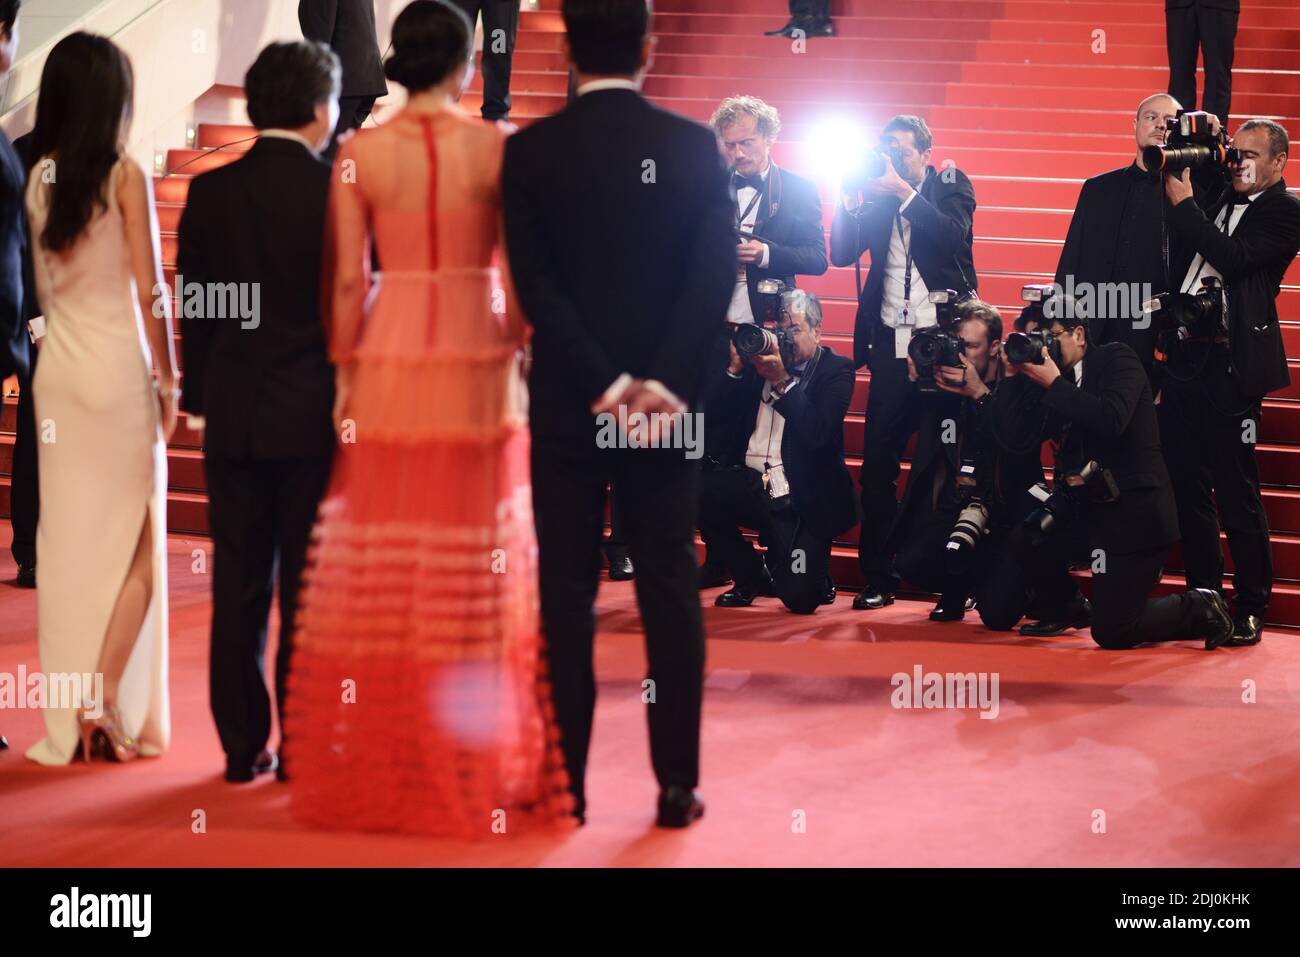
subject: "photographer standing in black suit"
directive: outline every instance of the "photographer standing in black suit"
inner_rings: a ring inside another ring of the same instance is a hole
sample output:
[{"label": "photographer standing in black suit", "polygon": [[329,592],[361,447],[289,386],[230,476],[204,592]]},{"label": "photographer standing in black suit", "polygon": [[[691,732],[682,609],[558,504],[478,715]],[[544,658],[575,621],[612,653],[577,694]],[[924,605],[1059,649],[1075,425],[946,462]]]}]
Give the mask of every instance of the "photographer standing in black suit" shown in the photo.
[{"label": "photographer standing in black suit", "polygon": [[[1053,493],[1015,529],[990,588],[982,590],[978,610],[989,628],[1009,628],[1018,620],[1031,595],[1044,620],[1023,627],[1020,633],[1041,638],[1091,624],[1093,641],[1105,649],[1123,649],[1150,642],[1202,639],[1209,650],[1230,640],[1233,624],[1220,594],[1204,588],[1150,600],[1171,545],[1179,536],[1148,378],[1133,349],[1122,343],[1090,345],[1086,320],[1058,298],[1020,325],[1041,338],[1025,342],[1026,361],[1017,365],[1019,341],[1006,343],[1007,377],[993,399],[993,426],[1001,441],[1032,444],[1051,439],[1056,449]],[[1071,561],[1086,561],[1092,569],[1093,595],[1091,607],[1082,597],[1068,567]]]},{"label": "photographer standing in black suit", "polygon": [[328,481],[335,444],[331,413],[336,389],[321,319],[320,278],[331,168],[316,154],[328,140],[339,81],[339,61],[322,43],[298,42],[268,45],[251,67],[245,81],[250,118],[259,130],[259,140],[241,160],[195,177],[179,227],[177,280],[183,302],[189,290],[243,287],[256,294],[257,313],[251,320],[182,310],[182,344],[186,384],[183,403],[191,427],[203,431],[211,532],[215,549],[211,638],[211,707],[227,760],[226,781],[245,782],[277,766],[277,757],[266,749],[271,724],[270,703],[262,675],[268,616],[278,570],[280,629],[275,675],[276,707],[283,718],[296,610],[310,533]]},{"label": "photographer standing in black suit", "polygon": [[1182,293],[1199,294],[1205,278],[1218,279],[1224,295],[1211,327],[1164,334],[1168,361],[1160,409],[1162,440],[1173,477],[1188,586],[1222,590],[1223,557],[1219,539],[1219,514],[1233,555],[1236,629],[1232,644],[1256,644],[1271,591],[1273,573],[1269,529],[1261,497],[1255,451],[1263,396],[1290,383],[1287,360],[1275,301],[1285,272],[1300,248],[1300,200],[1288,193],[1282,176],[1289,152],[1288,132],[1273,120],[1255,119],[1243,124],[1232,141],[1242,160],[1233,166],[1233,187],[1226,200],[1207,217],[1193,199],[1188,175],[1164,177],[1171,204],[1170,225],[1191,258],[1179,271]]},{"label": "photographer standing in black suit", "polygon": [[1240,0],[1165,0],[1168,57],[1170,72],[1169,93],[1190,110],[1196,110],[1196,74],[1198,47],[1203,55],[1205,71],[1204,92],[1201,109],[1218,117],[1226,124],[1230,113],[1232,70],[1240,6]]},{"label": "photographer standing in black suit", "polygon": [[[827,254],[820,199],[816,185],[810,180],[777,166],[771,159],[771,151],[781,127],[778,111],[754,96],[736,96],[723,101],[710,119],[732,172],[739,266],[727,319],[730,324],[754,322],[760,312],[758,286],[761,279],[777,279],[787,288],[795,288],[797,275],[823,275],[827,269]],[[699,575],[701,588],[722,585],[731,579],[708,551]],[[709,377],[720,378],[726,365],[729,335],[724,331],[715,347],[716,355]],[[719,420],[706,415],[706,447],[725,445],[729,437],[719,433]]]},{"label": "photographer standing in black suit", "polygon": [[[699,516],[701,534],[711,553],[735,580],[735,587],[716,598],[719,607],[744,607],[770,589],[793,613],[810,614],[834,595],[828,579],[833,537],[851,528],[857,519],[851,478],[844,463],[843,422],[853,393],[854,371],[851,361],[820,345],[822,315],[819,300],[799,289],[785,292],[778,331],[768,333],[766,350],[745,358],[731,343],[729,363],[708,396],[708,414],[718,420],[722,437],[718,464],[702,474]],[[766,562],[742,536],[741,527],[755,529],[767,549]]]},{"label": "photographer standing in black suit", "polygon": [[1169,122],[1177,117],[1181,104],[1168,94],[1154,94],[1142,100],[1133,119],[1137,153],[1130,165],[1087,179],[1082,187],[1059,260],[1054,281],[1068,294],[1078,298],[1086,287],[1093,301],[1088,313],[1090,335],[1096,345],[1122,341],[1132,347],[1149,373],[1153,373],[1156,329],[1142,309],[1145,300],[1170,287],[1169,266],[1165,258],[1169,204],[1156,171],[1148,169],[1143,151],[1166,143]]},{"label": "photographer standing in black suit", "polygon": [[337,149],[337,138],[346,131],[360,128],[373,109],[375,101],[388,93],[381,53],[379,49],[373,0],[300,0],[298,11],[300,27],[306,39],[323,43],[330,47],[339,58],[342,66],[342,83],[339,97],[337,124],[321,156],[331,163]]},{"label": "photographer standing in black suit", "polygon": [[481,69],[483,76],[483,97],[480,113],[488,121],[508,120],[511,103],[510,89],[513,55],[515,49],[520,11],[520,0],[450,0],[468,16],[472,31],[476,20],[481,16],[483,31],[481,58]]},{"label": "photographer standing in black suit", "polygon": [[776,30],[767,31],[765,35],[792,37],[799,35],[806,37],[833,37],[835,32],[830,13],[831,0],[789,0],[790,19],[786,25]]},{"label": "photographer standing in black suit", "polygon": [[[929,290],[951,289],[963,297],[976,291],[977,280],[973,263],[973,217],[977,202],[970,179],[954,166],[939,172],[929,164],[933,140],[928,126],[918,116],[895,116],[884,126],[879,153],[868,158],[868,167],[848,175],[833,222],[830,243],[832,265],[849,266],[870,250],[871,265],[865,286],[861,291],[854,330],[854,365],[868,365],[871,375],[861,473],[862,528],[859,539],[859,563],[867,583],[854,601],[855,609],[877,609],[893,603],[898,580],[886,543],[898,509],[896,486],[902,452],[916,424],[906,358],[912,332],[937,324],[935,306],[929,302]],[[883,159],[878,170],[869,167],[876,156]]]}]

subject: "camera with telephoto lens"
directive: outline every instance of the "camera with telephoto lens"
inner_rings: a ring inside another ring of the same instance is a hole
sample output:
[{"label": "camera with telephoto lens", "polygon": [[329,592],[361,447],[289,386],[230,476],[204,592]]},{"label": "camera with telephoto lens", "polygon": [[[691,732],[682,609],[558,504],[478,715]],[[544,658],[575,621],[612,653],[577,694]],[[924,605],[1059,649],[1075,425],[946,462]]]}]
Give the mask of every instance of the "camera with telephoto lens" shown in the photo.
[{"label": "camera with telephoto lens", "polygon": [[1184,170],[1215,166],[1225,168],[1230,164],[1240,164],[1242,157],[1240,150],[1228,146],[1229,138],[1222,126],[1217,134],[1211,131],[1210,114],[1203,111],[1185,111],[1180,109],[1174,118],[1167,122],[1168,135],[1166,144],[1143,147],[1143,163],[1149,171],[1179,175]]},{"label": "camera with telephoto lens", "polygon": [[1218,276],[1207,276],[1202,279],[1201,289],[1197,293],[1165,292],[1143,304],[1143,311],[1150,317],[1158,332],[1174,332],[1179,340],[1214,337],[1226,331],[1224,288]]},{"label": "camera with telephoto lens", "polygon": [[900,177],[904,177],[905,165],[900,146],[883,140],[878,146],[863,157],[860,163],[845,174],[843,181],[843,190],[853,195],[866,188],[868,181],[884,175],[886,156]]},{"label": "camera with telephoto lens", "polygon": [[778,354],[787,370],[795,366],[797,353],[793,329],[780,323],[783,312],[782,299],[789,287],[780,280],[765,278],[756,283],[756,312],[753,323],[737,323],[732,332],[732,342],[738,355],[745,360],[768,353]]},{"label": "camera with telephoto lens", "polygon": [[1089,461],[1077,472],[1068,474],[1056,482],[1050,494],[1042,484],[1035,486],[1028,491],[1042,503],[1026,516],[1023,523],[1031,546],[1036,548],[1043,544],[1058,527],[1078,518],[1087,503],[1106,504],[1116,501],[1120,494],[1117,484],[1110,470],[1100,467],[1096,461]]},{"label": "camera with telephoto lens", "polygon": [[960,496],[960,508],[957,519],[951,531],[945,546],[945,554],[947,569],[950,575],[964,575],[969,571],[974,553],[983,537],[988,534],[989,509],[975,492],[974,464],[970,461],[963,461],[956,479]]},{"label": "camera with telephoto lens", "polygon": [[957,307],[961,301],[954,290],[936,290],[929,293],[928,299],[936,308],[936,325],[914,331],[908,345],[907,351],[918,372],[917,389],[924,392],[938,392],[939,388],[933,379],[936,365],[962,369],[960,357],[964,351],[965,343],[954,331]]},{"label": "camera with telephoto lens", "polygon": [[1059,341],[1047,329],[1057,318],[1075,307],[1072,298],[1061,293],[1058,286],[1050,284],[1033,284],[1022,287],[1022,300],[1026,303],[1016,324],[1022,327],[1031,321],[1036,323],[1037,329],[1031,332],[1019,331],[1009,334],[1003,346],[1003,353],[1007,362],[1019,365],[1030,364],[1043,364],[1042,348],[1046,347],[1053,362],[1059,366],[1063,362]]}]

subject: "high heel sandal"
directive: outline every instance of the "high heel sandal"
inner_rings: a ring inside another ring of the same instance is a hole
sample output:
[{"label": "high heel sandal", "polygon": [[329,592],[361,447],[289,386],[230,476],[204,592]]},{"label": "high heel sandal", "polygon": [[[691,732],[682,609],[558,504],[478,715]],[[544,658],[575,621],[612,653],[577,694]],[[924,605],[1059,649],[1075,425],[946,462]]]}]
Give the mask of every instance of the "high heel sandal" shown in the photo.
[{"label": "high heel sandal", "polygon": [[97,719],[91,719],[83,715],[80,720],[83,758],[87,764],[91,761],[91,753],[96,741],[102,741],[106,746],[104,750],[107,757],[113,760],[124,763],[135,759],[138,755],[138,742],[126,733],[120,713],[116,707],[104,707],[103,713]]}]

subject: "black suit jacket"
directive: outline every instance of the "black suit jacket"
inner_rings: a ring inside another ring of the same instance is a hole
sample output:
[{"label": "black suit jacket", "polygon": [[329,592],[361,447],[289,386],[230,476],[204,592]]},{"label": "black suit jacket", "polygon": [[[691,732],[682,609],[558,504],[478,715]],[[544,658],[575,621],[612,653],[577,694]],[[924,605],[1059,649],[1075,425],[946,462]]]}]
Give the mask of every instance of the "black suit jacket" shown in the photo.
[{"label": "black suit jacket", "polygon": [[336,441],[331,418],[335,380],[321,320],[321,266],[331,168],[300,143],[278,138],[261,138],[243,159],[198,176],[192,183],[179,227],[178,284],[258,283],[261,309],[253,329],[239,319],[194,314],[180,289],[185,412],[206,416],[205,449],[211,454],[232,457],[280,457],[329,455]]},{"label": "black suit jacket", "polygon": [[1226,290],[1232,367],[1243,396],[1258,397],[1288,385],[1290,380],[1275,300],[1285,272],[1300,248],[1300,200],[1287,192],[1284,180],[1263,191],[1250,205],[1230,237],[1214,226],[1220,207],[1204,214],[1192,199],[1183,201],[1170,211],[1170,225],[1182,238],[1182,251],[1174,281],[1181,283],[1196,252],[1223,275]]},{"label": "black suit jacket", "polygon": [[[853,363],[826,347],[819,347],[819,355],[810,375],[782,397],[774,401],[774,408],[785,420],[780,452],[795,509],[810,531],[829,540],[853,527],[858,522],[857,499],[844,459],[843,424],[851,400],[855,379]],[[710,415],[717,415],[723,424],[720,430],[727,436],[719,458],[723,465],[745,466],[745,453],[755,424],[765,382],[748,362],[739,380],[726,375],[714,381],[709,401]]]},{"label": "black suit jacket", "polygon": [[773,163],[770,167],[766,189],[759,203],[753,236],[769,245],[769,264],[765,269],[753,264],[746,265],[747,281],[752,309],[757,316],[757,282],[763,278],[774,278],[795,287],[797,275],[823,275],[827,270],[828,262],[820,199],[816,185],[810,180],[778,167]]},{"label": "black suit jacket", "polygon": [[304,38],[325,43],[339,56],[342,67],[342,81],[341,96],[362,97],[382,97],[388,93],[378,41],[374,3],[369,0],[300,0],[298,11],[300,25]]},{"label": "black suit jacket", "polygon": [[533,327],[530,412],[534,435],[590,437],[595,432],[591,407],[620,374],[659,381],[688,404],[697,398],[713,344],[721,332],[737,269],[734,210],[726,168],[714,133],[706,127],[653,106],[631,89],[610,89],[580,95],[561,112],[531,125],[507,139],[502,173],[506,240],[513,281],[524,313]]},{"label": "black suit jacket", "polygon": [[5,134],[0,131],[0,380],[14,373],[25,378],[30,366],[30,341],[26,326],[26,312],[24,304],[24,263],[27,250],[27,230],[24,200],[26,177],[25,167]]},{"label": "black suit jacket", "polygon": [[1170,480],[1161,450],[1156,410],[1145,370],[1132,348],[1123,342],[1089,346],[1083,360],[1083,382],[1076,386],[1072,369],[1067,371],[1045,391],[1022,375],[1005,380],[995,394],[994,411],[1000,436],[1028,436],[1037,427],[1042,438],[1062,439],[1056,456],[1060,471],[1073,472],[1091,459],[1111,471],[1121,492],[1117,502],[1089,505],[1085,514],[1091,546],[1125,554],[1170,544],[1179,539],[1177,518]]},{"label": "black suit jacket", "polygon": [[[973,262],[973,216],[977,205],[974,190],[968,176],[954,167],[941,173],[928,166],[924,182],[901,216],[909,221],[913,262],[928,290],[952,289],[960,293],[977,290],[977,279]],[[883,325],[880,315],[888,253],[900,201],[888,196],[849,213],[841,203],[836,210],[832,226],[830,249],[831,264],[844,267],[857,261],[864,252],[870,251],[870,270],[859,301],[854,332],[854,363],[860,367],[866,364],[876,330]]]}]

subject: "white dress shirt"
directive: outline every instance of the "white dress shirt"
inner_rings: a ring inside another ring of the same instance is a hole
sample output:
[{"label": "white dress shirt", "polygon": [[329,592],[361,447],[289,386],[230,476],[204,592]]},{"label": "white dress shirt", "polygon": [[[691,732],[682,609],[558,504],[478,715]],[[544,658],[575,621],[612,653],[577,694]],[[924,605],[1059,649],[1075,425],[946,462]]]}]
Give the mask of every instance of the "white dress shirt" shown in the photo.
[{"label": "white dress shirt", "polygon": [[[884,325],[895,330],[895,353],[897,358],[905,358],[907,346],[913,330],[937,325],[936,306],[928,300],[929,291],[914,261],[912,262],[910,295],[905,302],[906,266],[907,253],[911,246],[912,227],[908,219],[900,215],[918,194],[914,190],[900,206],[891,228],[889,251],[885,266],[881,313],[881,318]],[[902,316],[906,305],[906,323]]]},{"label": "white dress shirt", "polygon": [[577,87],[575,92],[578,97],[591,92],[610,89],[626,89],[640,92],[641,84],[634,80],[619,78],[604,79],[589,81]]},{"label": "white dress shirt", "polygon": [[[738,268],[737,280],[727,315],[727,321],[733,323],[754,323],[754,318],[749,294],[746,265],[742,264]],[[755,228],[761,202],[752,202],[759,191],[752,187],[744,186],[737,191],[737,217],[753,203],[743,220],[738,224],[740,231],[752,234]],[[767,269],[770,256],[770,249],[765,243],[760,261],[756,265],[762,269]],[[766,183],[771,168],[769,162],[768,167],[761,172],[760,177]]]},{"label": "white dress shirt", "polygon": [[[753,430],[750,437],[745,456],[746,465],[760,474],[764,474],[768,468],[782,465],[781,452],[785,419],[775,408],[772,399],[773,384],[769,381],[764,383],[762,394],[762,400],[759,405]],[[792,376],[789,388],[793,388],[799,381],[797,376]]]},{"label": "white dress shirt", "polygon": [[[1222,275],[1214,266],[1207,262],[1201,254],[1197,253],[1191,263],[1181,288],[1182,292],[1195,293],[1200,290],[1201,280],[1207,276],[1213,276],[1222,280]],[[1216,228],[1223,229],[1224,217],[1231,209],[1231,216],[1226,233],[1232,236],[1249,204],[1235,204],[1221,209],[1215,221]],[[1247,195],[1249,203],[1253,202],[1263,191]]]}]

